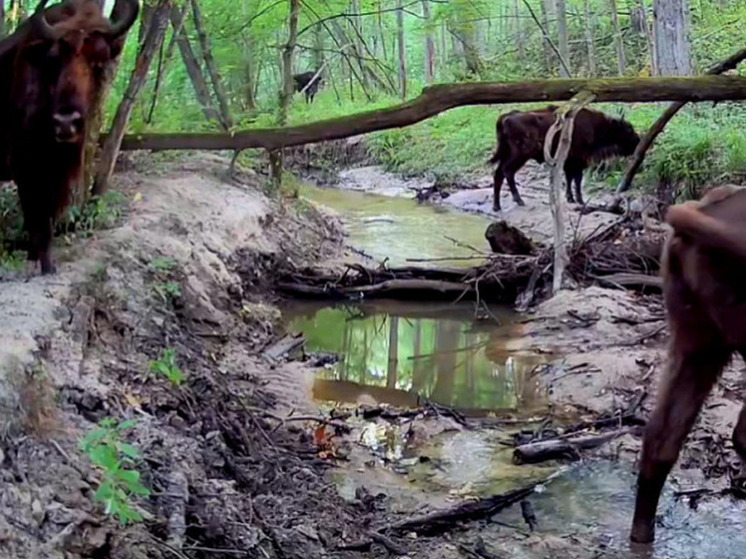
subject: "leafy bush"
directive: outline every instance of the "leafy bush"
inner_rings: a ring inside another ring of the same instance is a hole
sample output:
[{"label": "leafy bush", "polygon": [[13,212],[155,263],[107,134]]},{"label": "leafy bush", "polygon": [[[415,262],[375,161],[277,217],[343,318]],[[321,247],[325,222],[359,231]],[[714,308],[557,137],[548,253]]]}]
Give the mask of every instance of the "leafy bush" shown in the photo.
[{"label": "leafy bush", "polygon": [[106,513],[115,517],[124,525],[129,523],[142,521],[142,516],[136,509],[131,500],[137,496],[146,497],[151,493],[140,481],[140,472],[131,468],[140,457],[138,449],[131,445],[121,441],[121,435],[136,424],[133,420],[120,422],[113,418],[106,418],[99,423],[99,427],[84,437],[80,442],[80,447],[94,465],[102,471],[101,482],[94,496],[95,500],[104,503]]}]

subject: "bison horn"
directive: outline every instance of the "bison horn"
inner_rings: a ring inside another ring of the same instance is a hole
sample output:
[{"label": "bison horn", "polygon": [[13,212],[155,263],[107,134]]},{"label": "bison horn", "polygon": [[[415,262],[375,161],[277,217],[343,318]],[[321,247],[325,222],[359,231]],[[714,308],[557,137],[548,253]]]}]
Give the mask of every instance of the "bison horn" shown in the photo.
[{"label": "bison horn", "polygon": [[47,21],[44,15],[44,11],[48,0],[41,0],[38,5],[34,13],[30,19],[30,24],[34,34],[36,36],[43,39],[52,39],[56,38],[56,34],[52,26]]},{"label": "bison horn", "polygon": [[[139,0],[117,0],[112,11],[112,16],[117,18],[111,25],[105,35],[110,39],[114,39],[118,38],[127,32],[136,21],[139,11]],[[123,9],[118,11],[119,4],[123,4]]]}]

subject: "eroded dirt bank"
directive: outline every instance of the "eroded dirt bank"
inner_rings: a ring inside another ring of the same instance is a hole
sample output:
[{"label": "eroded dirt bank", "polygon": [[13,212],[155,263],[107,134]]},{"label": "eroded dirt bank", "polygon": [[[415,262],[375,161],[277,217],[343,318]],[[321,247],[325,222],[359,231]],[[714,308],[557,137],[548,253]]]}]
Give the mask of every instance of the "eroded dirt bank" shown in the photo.
[{"label": "eroded dirt bank", "polygon": [[[272,337],[279,315],[270,289],[277,273],[313,262],[333,263],[343,252],[338,221],[299,204],[281,204],[261,194],[261,179],[251,174],[226,182],[227,161],[209,156],[199,156],[168,163],[145,160],[116,178],[116,187],[128,198],[123,224],[59,251],[61,272],[54,277],[0,283],[0,363],[2,367],[2,442],[0,460],[0,555],[16,559],[50,557],[321,557],[338,542],[363,534],[370,512],[363,504],[343,502],[325,476],[329,464],[318,459],[307,422],[278,422],[271,417],[318,415],[309,398],[311,370],[301,363],[269,363],[259,353]],[[125,467],[138,472],[151,495],[125,499],[147,520],[123,528],[93,500],[107,469],[95,468],[78,444],[104,417],[136,422],[117,436],[117,443],[132,444],[140,456]],[[169,362],[164,353],[170,351],[185,380],[180,384],[152,371],[152,361]]]}]

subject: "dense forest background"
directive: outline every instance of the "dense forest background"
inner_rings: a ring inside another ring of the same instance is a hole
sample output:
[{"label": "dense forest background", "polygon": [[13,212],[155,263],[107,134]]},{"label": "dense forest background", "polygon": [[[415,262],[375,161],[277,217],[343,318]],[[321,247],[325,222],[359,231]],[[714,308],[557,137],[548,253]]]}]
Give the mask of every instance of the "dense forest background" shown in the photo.
[{"label": "dense forest background", "polygon": [[[743,22],[746,17],[746,3],[735,0],[145,0],[141,19],[127,45],[107,108],[109,122],[131,82],[131,74],[147,28],[155,16],[163,30],[127,131],[175,132],[248,128],[307,122],[390,105],[416,97],[428,83],[479,81],[520,81],[558,77],[650,76],[698,74],[743,46]],[[671,124],[649,158],[639,182],[650,187],[680,187],[687,192],[716,179],[736,180],[746,169],[746,111],[742,103],[689,106]],[[484,163],[494,146],[494,122],[499,113],[515,107],[467,107],[451,111],[415,126],[371,135],[369,143],[373,156],[393,170],[407,174],[422,174],[444,181],[462,182],[486,170]],[[294,73],[321,70],[324,83],[314,102],[307,105],[300,93],[283,93],[285,59]],[[662,111],[661,105],[602,106],[614,115],[624,114],[642,132]],[[4,31],[8,31],[36,5],[36,0],[4,0]],[[605,171],[605,179],[613,185],[621,172],[619,166]]]}]

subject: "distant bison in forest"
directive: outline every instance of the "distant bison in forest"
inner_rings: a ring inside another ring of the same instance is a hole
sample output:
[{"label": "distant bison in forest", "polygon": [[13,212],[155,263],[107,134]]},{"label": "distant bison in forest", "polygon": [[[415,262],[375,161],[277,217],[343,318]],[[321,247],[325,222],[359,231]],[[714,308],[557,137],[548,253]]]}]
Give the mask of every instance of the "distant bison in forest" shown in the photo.
[{"label": "distant bison in forest", "polygon": [[82,178],[83,156],[88,124],[96,108],[94,103],[105,79],[107,67],[121,52],[127,32],[136,21],[139,11],[139,0],[118,2],[110,20],[104,16],[99,3],[93,0],[68,0],[46,9],[47,0],[42,0],[31,17],[12,34],[0,41],[0,179],[12,179],[17,185],[25,228],[29,237],[28,261],[41,263],[41,274],[55,273],[51,255],[51,246],[54,222],[68,206],[71,190]]},{"label": "distant bison in forest", "polygon": [[[323,83],[323,79],[320,72],[318,76],[316,76],[317,71],[310,71],[299,74],[295,74],[293,77],[294,83],[294,91],[299,92],[304,91],[306,102],[308,103],[312,102],[316,94]],[[317,78],[314,80],[314,76]]]},{"label": "distant bison in forest", "polygon": [[[514,110],[499,116],[496,123],[497,149],[488,164],[498,164],[494,174],[494,189],[493,210],[500,211],[500,192],[503,180],[507,180],[514,201],[519,205],[525,205],[516,188],[515,175],[531,158],[540,163],[544,162],[544,143],[546,134],[555,120],[557,106],[551,105],[542,109],[523,112]],[[594,161],[600,161],[613,156],[630,156],[641,139],[630,123],[622,119],[613,118],[593,109],[581,109],[575,116],[571,148],[564,166],[566,181],[566,194],[568,202],[576,202],[583,204],[581,185],[584,170]],[[575,181],[575,198],[571,187]]]}]

